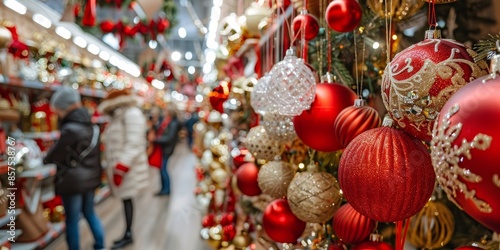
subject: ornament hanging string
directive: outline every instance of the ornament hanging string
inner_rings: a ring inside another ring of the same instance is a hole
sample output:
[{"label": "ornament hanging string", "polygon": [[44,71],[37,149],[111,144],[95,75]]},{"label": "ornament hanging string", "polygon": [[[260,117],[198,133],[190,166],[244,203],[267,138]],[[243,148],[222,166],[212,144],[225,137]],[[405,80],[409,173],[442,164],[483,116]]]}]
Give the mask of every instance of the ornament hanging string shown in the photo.
[{"label": "ornament hanging string", "polygon": [[433,28],[436,29],[437,27],[437,20],[435,8],[435,2],[434,0],[430,0],[429,2],[428,11],[428,23],[431,29]]},{"label": "ornament hanging string", "polygon": [[361,62],[361,76],[359,76],[358,62],[357,43],[357,37],[356,30],[354,30],[353,33],[354,38],[354,42],[355,66],[355,74],[356,92],[359,99],[362,99],[362,93],[361,89],[362,89],[364,77],[364,68],[363,70],[364,65],[365,57],[364,59],[365,51],[365,43],[363,39]]},{"label": "ornament hanging string", "polygon": [[[306,27],[306,23],[304,20],[301,24],[301,30],[302,34],[301,38],[302,50],[302,57],[305,62],[307,62],[307,54],[308,46],[307,42],[305,38],[306,30],[305,32]],[[304,0],[303,3],[303,10],[306,11],[307,11],[307,0]]]},{"label": "ornament hanging string", "polygon": [[[299,28],[299,32],[292,37],[292,36],[289,31],[289,35],[290,41],[291,41],[290,46],[294,46],[292,45],[295,44],[296,41],[299,36],[299,35],[303,35],[302,36],[305,41],[305,32],[303,32],[302,26],[300,30]],[[285,17],[284,16],[284,21],[286,25],[287,28],[288,26],[291,30],[290,22],[289,24],[287,17],[286,19],[286,12],[282,5],[281,7],[280,5],[281,12],[284,13]],[[285,35],[283,31],[283,39]],[[283,41],[284,39],[280,40]],[[293,16],[292,17],[293,19]]]},{"label": "ornament hanging string", "polygon": [[408,229],[410,222],[410,218],[407,218],[407,219],[400,221],[396,222],[396,250],[402,250],[404,249],[405,241],[408,230]]},{"label": "ornament hanging string", "polygon": [[390,4],[389,9],[390,7],[390,11],[389,13],[388,7],[387,0],[385,1],[384,10],[385,18],[386,46],[386,63],[388,64],[390,63],[392,46],[391,38],[392,30],[392,26],[393,6],[393,0],[390,0]]}]

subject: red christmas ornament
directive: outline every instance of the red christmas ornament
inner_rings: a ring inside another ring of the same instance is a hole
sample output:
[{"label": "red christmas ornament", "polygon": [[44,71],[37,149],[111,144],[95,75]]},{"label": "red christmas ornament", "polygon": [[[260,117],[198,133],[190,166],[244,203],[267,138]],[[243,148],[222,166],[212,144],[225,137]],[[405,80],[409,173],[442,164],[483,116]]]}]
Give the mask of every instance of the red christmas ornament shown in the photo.
[{"label": "red christmas ornament", "polygon": [[236,230],[235,226],[231,224],[232,225],[227,225],[222,228],[223,233],[222,236],[222,240],[225,241],[232,241],[236,235]]},{"label": "red christmas ornament", "polygon": [[[431,143],[432,159],[438,182],[451,200],[461,207],[464,211],[480,223],[500,234],[500,201],[499,197],[500,189],[500,109],[499,111],[500,99],[497,95],[500,91],[500,77],[496,76],[496,79],[480,78],[466,85],[452,96],[444,106],[438,118]],[[498,57],[491,60],[500,60]]]},{"label": "red christmas ornament", "polygon": [[216,225],[215,219],[215,215],[213,214],[206,214],[202,219],[202,226],[206,228],[208,227],[212,227]]},{"label": "red christmas ornament", "polygon": [[339,181],[345,198],[358,212],[374,220],[385,222],[401,221],[417,213],[426,203],[430,197],[434,188],[435,177],[429,153],[422,143],[416,139],[399,130],[387,127],[382,127],[369,130],[356,137],[346,148],[341,158],[339,168]]},{"label": "red christmas ornament", "polygon": [[223,104],[228,98],[230,89],[230,85],[229,83],[225,81],[220,81],[222,82],[218,86],[213,89],[213,91],[208,94],[210,104],[211,104],[212,108],[216,110],[221,113],[224,113]]},{"label": "red christmas ornament", "polygon": [[[303,34],[305,39],[305,40],[309,41],[315,38],[319,32],[319,23],[317,19],[313,15],[306,13],[298,15],[294,19],[292,25],[294,34],[296,35],[299,34],[297,38],[301,38]],[[304,32],[304,34],[301,33]]]},{"label": "red christmas ornament", "polygon": [[86,6],[84,12],[84,13],[82,21],[82,25],[85,26],[91,27],[95,26],[96,22],[96,0],[87,0]]},{"label": "red christmas ornament", "polygon": [[137,34],[138,30],[138,27],[137,26],[125,25],[124,24],[123,31],[123,32],[126,36],[133,37]]},{"label": "red christmas ornament", "polygon": [[483,250],[483,248],[472,246],[463,246],[455,248],[455,250]]},{"label": "red christmas ornament", "polygon": [[340,240],[344,243],[349,244],[355,244],[367,239],[372,232],[375,227],[375,221],[363,215],[358,212],[349,204],[345,204],[337,210],[334,216],[333,221],[333,226],[335,233]]},{"label": "red christmas ornament", "polygon": [[332,152],[342,149],[342,147],[337,139],[334,128],[335,120],[340,112],[347,107],[353,104],[355,99],[357,98],[355,92],[344,85],[336,83],[322,83],[316,85],[316,93],[314,102],[311,105],[310,109],[302,112],[299,116],[293,118],[294,127],[299,138],[308,146],[316,150],[327,152]]},{"label": "red christmas ornament", "polygon": [[106,20],[102,22],[101,21],[100,27],[102,32],[105,33],[111,33],[114,29],[115,25],[114,24],[111,20]]},{"label": "red christmas ornament", "polygon": [[235,218],[233,213],[224,213],[221,218],[220,223],[223,226],[230,225],[228,224],[233,224],[235,222]]},{"label": "red christmas ornament", "polygon": [[168,29],[170,27],[170,23],[167,19],[161,18],[163,19],[160,19],[156,26],[157,30],[158,30],[158,34],[163,34],[167,28]]},{"label": "red christmas ornament", "polygon": [[263,215],[263,227],[267,235],[274,241],[282,243],[296,243],[297,239],[301,236],[306,227],[306,223],[298,219],[292,212],[290,208],[286,199],[277,199],[269,204],[266,208]]},{"label": "red christmas ornament", "polygon": [[337,117],[335,121],[334,128],[337,138],[341,146],[344,148],[357,136],[362,133],[370,129],[380,127],[381,123],[381,119],[379,115],[376,110],[369,106],[365,106],[363,100],[357,98],[355,105],[345,108]]},{"label": "red christmas ornament", "polygon": [[487,73],[487,66],[485,62],[474,63],[473,57],[475,53],[457,41],[445,39],[427,39],[419,43],[411,46],[397,54],[385,70],[382,81],[382,97],[384,104],[390,115],[398,127],[421,140],[430,141],[434,122],[446,101],[459,89],[469,82]]},{"label": "red christmas ornament", "polygon": [[[242,148],[239,150],[239,154],[235,156],[233,156],[233,163],[236,168],[238,168],[244,164],[247,163],[249,158],[253,160],[253,157],[252,157],[250,152],[246,148]],[[248,156],[246,155],[249,154]]]},{"label": "red christmas ornament", "polygon": [[239,190],[244,194],[248,196],[255,196],[261,194],[261,191],[258,185],[258,174],[259,168],[253,163],[245,163],[236,171],[237,185]]},{"label": "red christmas ornament", "polygon": [[338,32],[349,32],[355,29],[359,24],[361,20],[362,14],[362,10],[360,4],[355,0],[333,0],[328,6],[326,10],[325,17],[329,27]]},{"label": "red christmas ornament", "polygon": [[394,248],[389,244],[385,242],[377,242],[367,241],[356,245],[351,248],[353,250],[394,250]]}]

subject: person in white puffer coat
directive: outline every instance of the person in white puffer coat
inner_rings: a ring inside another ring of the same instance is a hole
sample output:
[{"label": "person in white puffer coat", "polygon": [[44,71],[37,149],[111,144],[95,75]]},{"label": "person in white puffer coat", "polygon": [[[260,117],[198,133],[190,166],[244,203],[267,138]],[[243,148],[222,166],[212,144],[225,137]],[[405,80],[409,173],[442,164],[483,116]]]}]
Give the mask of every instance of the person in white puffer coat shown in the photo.
[{"label": "person in white puffer coat", "polygon": [[104,162],[112,193],[114,196],[123,200],[126,223],[126,229],[123,237],[115,242],[111,249],[119,249],[133,243],[132,232],[133,206],[133,198],[142,192],[149,185],[149,167],[146,149],[147,145],[146,136],[147,127],[146,120],[144,115],[139,107],[139,100],[137,96],[132,95],[128,89],[110,91],[108,95],[98,106],[98,111],[102,114],[110,115],[111,119],[103,134],[104,154]]}]

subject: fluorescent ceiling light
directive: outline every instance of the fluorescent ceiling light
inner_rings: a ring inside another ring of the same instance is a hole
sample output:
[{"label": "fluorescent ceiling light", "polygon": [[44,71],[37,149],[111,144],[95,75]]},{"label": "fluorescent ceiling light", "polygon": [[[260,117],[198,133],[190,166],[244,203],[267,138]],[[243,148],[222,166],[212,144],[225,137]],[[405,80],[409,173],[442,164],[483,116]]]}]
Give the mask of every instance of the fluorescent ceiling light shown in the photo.
[{"label": "fluorescent ceiling light", "polygon": [[187,32],[185,28],[184,27],[180,27],[178,30],[178,34],[180,38],[185,38],[187,34]]},{"label": "fluorescent ceiling light", "polygon": [[185,59],[187,60],[191,60],[193,56],[192,52],[188,51],[185,53]]},{"label": "fluorescent ceiling light", "polygon": [[171,58],[173,61],[179,61],[181,59],[181,55],[180,52],[176,51],[174,51],[173,53],[172,51]]},{"label": "fluorescent ceiling light", "polygon": [[97,45],[93,44],[89,44],[87,48],[87,50],[91,53],[95,55],[98,55],[100,51],[99,47]]},{"label": "fluorescent ceiling light", "polygon": [[85,48],[87,45],[87,41],[83,38],[79,36],[77,36],[73,38],[73,42],[78,46],[82,48]]},{"label": "fluorescent ceiling light", "polygon": [[21,3],[16,0],[4,0],[3,2],[5,6],[18,13],[22,15],[26,14],[27,10],[27,7]]},{"label": "fluorescent ceiling light", "polygon": [[63,27],[60,26],[55,29],[56,34],[57,34],[61,37],[65,39],[67,39],[71,38],[71,32],[67,29]]},{"label": "fluorescent ceiling light", "polygon": [[120,61],[117,57],[113,56],[111,56],[109,60],[109,63],[113,65],[114,66],[118,66],[120,62]]},{"label": "fluorescent ceiling light", "polygon": [[192,75],[193,74],[194,74],[196,70],[194,66],[189,66],[188,69],[188,73]]},{"label": "fluorescent ceiling light", "polygon": [[110,55],[109,53],[105,51],[101,51],[99,54],[99,56],[102,60],[107,61],[110,59]]},{"label": "fluorescent ceiling light", "polygon": [[48,18],[41,14],[37,13],[35,14],[34,14],[32,18],[34,22],[35,22],[41,26],[45,28],[50,28],[52,24],[52,23]]}]

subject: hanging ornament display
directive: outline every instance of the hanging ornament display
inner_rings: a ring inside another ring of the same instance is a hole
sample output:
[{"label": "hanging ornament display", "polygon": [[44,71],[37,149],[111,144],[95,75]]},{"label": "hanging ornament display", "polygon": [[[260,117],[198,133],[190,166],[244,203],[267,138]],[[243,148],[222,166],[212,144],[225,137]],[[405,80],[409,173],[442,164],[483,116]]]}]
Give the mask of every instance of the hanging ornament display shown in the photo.
[{"label": "hanging ornament display", "polygon": [[311,105],[310,109],[295,117],[293,121],[296,132],[299,138],[308,146],[318,151],[331,152],[343,149],[337,138],[334,128],[335,121],[340,112],[354,103],[354,101],[357,97],[355,93],[351,89],[344,85],[336,83],[322,83],[316,85],[316,93],[314,102]]},{"label": "hanging ornament display", "polygon": [[235,176],[236,174],[237,185],[238,189],[244,194],[248,196],[255,196],[261,194],[261,191],[258,184],[258,176],[259,168],[253,163],[245,163],[236,171]]},{"label": "hanging ornament display", "polygon": [[430,141],[434,122],[446,101],[459,89],[472,80],[488,73],[486,64],[483,60],[476,64],[473,57],[476,53],[457,41],[445,39],[426,39],[419,43],[411,46],[397,54],[394,58],[386,67],[382,80],[382,98],[385,106],[391,116],[399,127],[406,132],[424,141]]},{"label": "hanging ornament display", "polygon": [[362,14],[362,10],[360,4],[355,0],[333,0],[328,6],[326,10],[325,17],[327,24],[328,22],[329,27],[338,32],[350,32],[354,30],[359,24],[361,20]]},{"label": "hanging ornament display", "polygon": [[[303,36],[307,42],[308,41],[313,39],[318,35],[320,27],[319,23],[315,16],[314,16],[310,14],[306,11],[301,11],[301,14],[297,15],[294,19],[292,23],[293,32],[297,37],[297,33],[301,38]],[[301,33],[304,32],[304,34]]]},{"label": "hanging ornament display", "polygon": [[500,232],[500,200],[498,196],[500,189],[500,144],[499,138],[500,116],[498,108],[500,104],[500,100],[496,95],[500,90],[500,80],[498,76],[500,61],[500,56],[496,55],[492,60],[492,75],[480,78],[468,84],[453,95],[443,107],[433,132],[433,138],[431,142],[432,159],[438,182],[447,194],[449,199],[480,223],[498,233]]},{"label": "hanging ornament display", "polygon": [[288,202],[293,213],[300,219],[307,222],[316,223],[322,223],[327,221],[332,218],[334,214],[341,204],[342,194],[336,178],[331,174],[324,172],[300,172],[302,173],[297,173],[288,188],[287,196]]},{"label": "hanging ornament display", "polygon": [[393,246],[387,243],[382,241],[383,239],[384,238],[380,235],[376,234],[371,234],[370,236],[370,240],[355,245],[350,249],[353,250],[394,250]]},{"label": "hanging ornament display", "polygon": [[[306,2],[306,9],[307,9],[309,13],[317,18],[319,18],[325,13],[328,3],[332,1],[333,0],[326,0],[322,7],[322,9],[319,7],[323,4],[319,4],[322,2],[320,1],[313,1],[311,0]],[[299,12],[304,9],[304,0],[291,0],[292,3],[297,12]]]},{"label": "hanging ornament display", "polygon": [[283,142],[293,141],[297,136],[293,123],[293,117],[289,116],[285,116],[274,113],[268,112],[264,114],[262,124],[265,128],[269,135],[274,139],[278,141]]},{"label": "hanging ornament display", "polygon": [[400,221],[416,214],[427,202],[431,195],[434,188],[435,177],[429,153],[423,144],[416,139],[411,137],[402,131],[388,127],[382,127],[369,130],[356,137],[347,147],[341,157],[338,173],[339,180],[344,196],[354,209],[372,219],[383,222],[391,222]]},{"label": "hanging ornament display", "polygon": [[266,110],[270,109],[269,104],[270,106],[269,100],[267,97],[269,81],[270,81],[270,77],[268,73],[265,74],[265,75],[260,78],[259,79],[254,87],[252,92],[251,93],[251,97],[250,101],[251,105],[255,112],[259,113],[260,114],[264,114]]},{"label": "hanging ornament display", "polygon": [[225,112],[224,111],[223,107],[223,103],[228,99],[231,87],[229,83],[226,81],[221,81],[219,85],[212,90],[208,95],[209,101],[212,107],[212,108],[221,113]]},{"label": "hanging ornament display", "polygon": [[[396,1],[380,0],[367,0],[368,8],[373,11],[377,15],[382,18],[391,18],[395,21],[400,21],[410,17],[414,15],[425,3],[424,1],[420,0],[400,0]],[[387,6],[387,11],[385,10]]]},{"label": "hanging ornament display", "polygon": [[455,224],[453,214],[447,206],[440,202],[429,201],[425,207],[417,214],[411,218],[407,238],[410,243],[418,248],[429,249],[437,249],[446,245],[451,239],[454,232]]},{"label": "hanging ornament display", "polygon": [[269,74],[270,80],[269,78],[267,97],[271,104],[269,108],[266,112],[276,112],[281,115],[294,116],[301,114],[301,112],[310,108],[315,96],[316,88],[316,77],[312,70],[305,64],[303,59],[295,57],[293,49],[288,49],[283,60],[273,66],[273,67]]},{"label": "hanging ornament display", "polygon": [[339,142],[342,148],[345,148],[355,137],[364,132],[370,129],[380,127],[381,123],[381,119],[379,115],[376,110],[369,106],[366,106],[364,100],[360,99],[356,99],[354,106],[347,107],[338,115],[335,121],[334,128],[338,142]]},{"label": "hanging ornament display", "polygon": [[262,220],[263,222],[262,226],[268,236],[274,241],[282,243],[296,243],[297,239],[301,236],[306,227],[306,223],[302,221],[293,214],[290,208],[286,199],[277,199],[267,205],[264,212]]},{"label": "hanging ornament display", "polygon": [[361,242],[367,239],[374,229],[376,224],[375,221],[363,215],[358,212],[349,204],[345,204],[337,210],[334,216],[333,221],[333,227],[335,234],[343,243],[348,244],[356,244]]},{"label": "hanging ornament display", "polygon": [[274,198],[282,198],[286,197],[288,187],[294,176],[294,170],[291,164],[281,161],[271,161],[261,166],[258,175],[258,185],[262,191],[262,193],[269,195]]},{"label": "hanging ornament display", "polygon": [[273,160],[275,157],[280,155],[282,150],[282,145],[278,143],[279,142],[272,138],[271,137],[263,126],[259,125],[260,126],[253,127],[248,133],[246,137],[246,145],[248,149],[256,159]]}]

